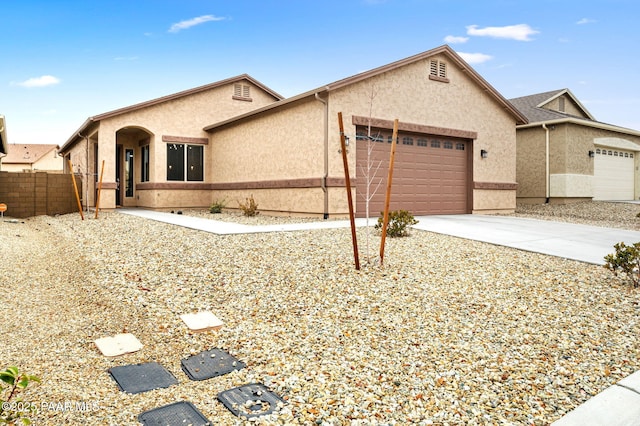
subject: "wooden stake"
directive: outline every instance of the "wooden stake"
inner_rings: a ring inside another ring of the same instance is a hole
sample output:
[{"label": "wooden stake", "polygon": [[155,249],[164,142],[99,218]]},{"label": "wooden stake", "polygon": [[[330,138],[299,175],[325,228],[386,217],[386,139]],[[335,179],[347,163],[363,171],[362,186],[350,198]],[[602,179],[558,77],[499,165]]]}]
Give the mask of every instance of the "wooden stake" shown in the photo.
[{"label": "wooden stake", "polygon": [[80,215],[82,219],[83,220],[84,220],[84,216],[78,190],[75,178],[75,173],[74,175],[72,163],[70,159],[68,159],[68,163],[71,174],[77,202]]},{"label": "wooden stake", "polygon": [[340,134],[341,148],[345,177],[349,214],[351,227],[352,239],[355,263],[356,270],[360,270],[359,258],[355,223],[352,198],[347,156],[346,146],[342,113],[338,111],[338,117]]},{"label": "wooden stake", "polygon": [[98,186],[97,196],[95,210],[95,219],[97,219],[98,218],[99,204],[101,192],[102,183],[103,179],[103,174],[104,170],[105,160],[103,160],[102,163],[100,176]]},{"label": "wooden stake", "polygon": [[397,142],[398,124],[398,119],[395,119],[394,124],[390,157],[390,161],[388,173],[388,177],[385,201],[383,221],[382,234],[380,249],[380,263],[382,266],[384,259],[384,252],[389,215],[389,209],[394,163],[395,151]]}]

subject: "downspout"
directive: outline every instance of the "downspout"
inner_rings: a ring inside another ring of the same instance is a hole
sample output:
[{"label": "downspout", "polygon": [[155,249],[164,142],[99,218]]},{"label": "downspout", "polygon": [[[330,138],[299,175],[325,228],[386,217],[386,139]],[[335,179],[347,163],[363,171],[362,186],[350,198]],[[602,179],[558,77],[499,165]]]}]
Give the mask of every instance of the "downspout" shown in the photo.
[{"label": "downspout", "polygon": [[[89,137],[81,135],[78,131],[77,136],[80,138],[85,139],[86,161],[86,166],[85,175],[86,179],[84,183],[85,187],[85,205],[87,213],[89,213],[89,182],[90,178],[89,171]],[[73,173],[73,170],[70,172]]]},{"label": "downspout", "polygon": [[319,95],[317,91],[314,98],[324,104],[324,172],[323,176],[321,180],[321,187],[323,191],[324,197],[324,208],[323,217],[325,220],[329,218],[329,199],[328,194],[327,181],[329,170],[329,166],[328,161],[329,155],[328,138],[329,140],[328,125],[329,114],[328,109],[328,100],[323,100]]},{"label": "downspout", "polygon": [[545,131],[545,195],[546,199],[545,202],[547,205],[550,201],[550,177],[549,173],[550,165],[549,166],[550,160],[550,152],[549,148],[550,136],[549,130],[543,122],[542,127]]}]

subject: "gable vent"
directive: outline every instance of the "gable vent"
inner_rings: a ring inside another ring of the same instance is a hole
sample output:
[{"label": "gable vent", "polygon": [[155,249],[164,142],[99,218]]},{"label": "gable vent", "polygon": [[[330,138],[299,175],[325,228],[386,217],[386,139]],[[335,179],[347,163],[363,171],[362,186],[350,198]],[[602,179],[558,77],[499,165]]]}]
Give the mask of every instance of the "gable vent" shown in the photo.
[{"label": "gable vent", "polygon": [[449,82],[447,75],[447,66],[446,62],[440,61],[435,59],[431,59],[429,65],[429,79],[444,82]]},{"label": "gable vent", "polygon": [[234,90],[233,95],[234,99],[248,100],[251,99],[250,89],[250,85],[238,83],[234,83]]}]

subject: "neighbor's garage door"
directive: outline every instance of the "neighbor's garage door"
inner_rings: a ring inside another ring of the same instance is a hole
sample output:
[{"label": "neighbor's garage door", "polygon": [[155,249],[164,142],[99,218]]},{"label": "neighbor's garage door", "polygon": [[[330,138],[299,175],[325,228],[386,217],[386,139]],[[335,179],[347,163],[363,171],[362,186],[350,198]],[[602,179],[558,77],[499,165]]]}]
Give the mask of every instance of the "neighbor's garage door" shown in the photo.
[{"label": "neighbor's garage door", "polygon": [[[425,135],[399,133],[396,148],[390,206],[390,210],[404,209],[415,215],[438,214],[463,214],[469,212],[468,203],[468,156],[470,145],[468,140]],[[378,217],[384,208],[391,141],[391,132],[387,130],[372,130],[370,139],[364,136],[368,132],[363,128],[358,128],[358,136],[356,144],[357,177],[356,184],[356,214],[360,217],[365,217],[366,207],[367,181],[370,181],[370,217]],[[369,179],[365,176],[369,168]]]},{"label": "neighbor's garage door", "polygon": [[597,148],[594,160],[594,200],[634,200],[634,152],[603,148]]}]

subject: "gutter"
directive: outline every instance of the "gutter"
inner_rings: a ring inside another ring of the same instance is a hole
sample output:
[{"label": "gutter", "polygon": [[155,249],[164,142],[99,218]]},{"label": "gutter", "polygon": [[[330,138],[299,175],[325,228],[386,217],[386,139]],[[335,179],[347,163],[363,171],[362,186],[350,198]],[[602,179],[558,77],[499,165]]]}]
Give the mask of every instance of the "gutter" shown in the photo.
[{"label": "gutter", "polygon": [[545,203],[548,204],[550,200],[550,177],[549,172],[550,174],[550,151],[549,147],[550,143],[550,131],[547,127],[543,122],[542,127],[545,131],[545,199],[546,197]]},{"label": "gutter", "polygon": [[316,100],[324,104],[324,172],[323,176],[321,180],[321,187],[323,191],[324,195],[324,212],[323,217],[325,220],[329,218],[329,201],[328,194],[327,181],[329,170],[328,160],[329,152],[328,141],[329,137],[328,130],[328,121],[329,117],[328,104],[328,100],[323,100],[319,95],[319,91],[314,94]]}]

